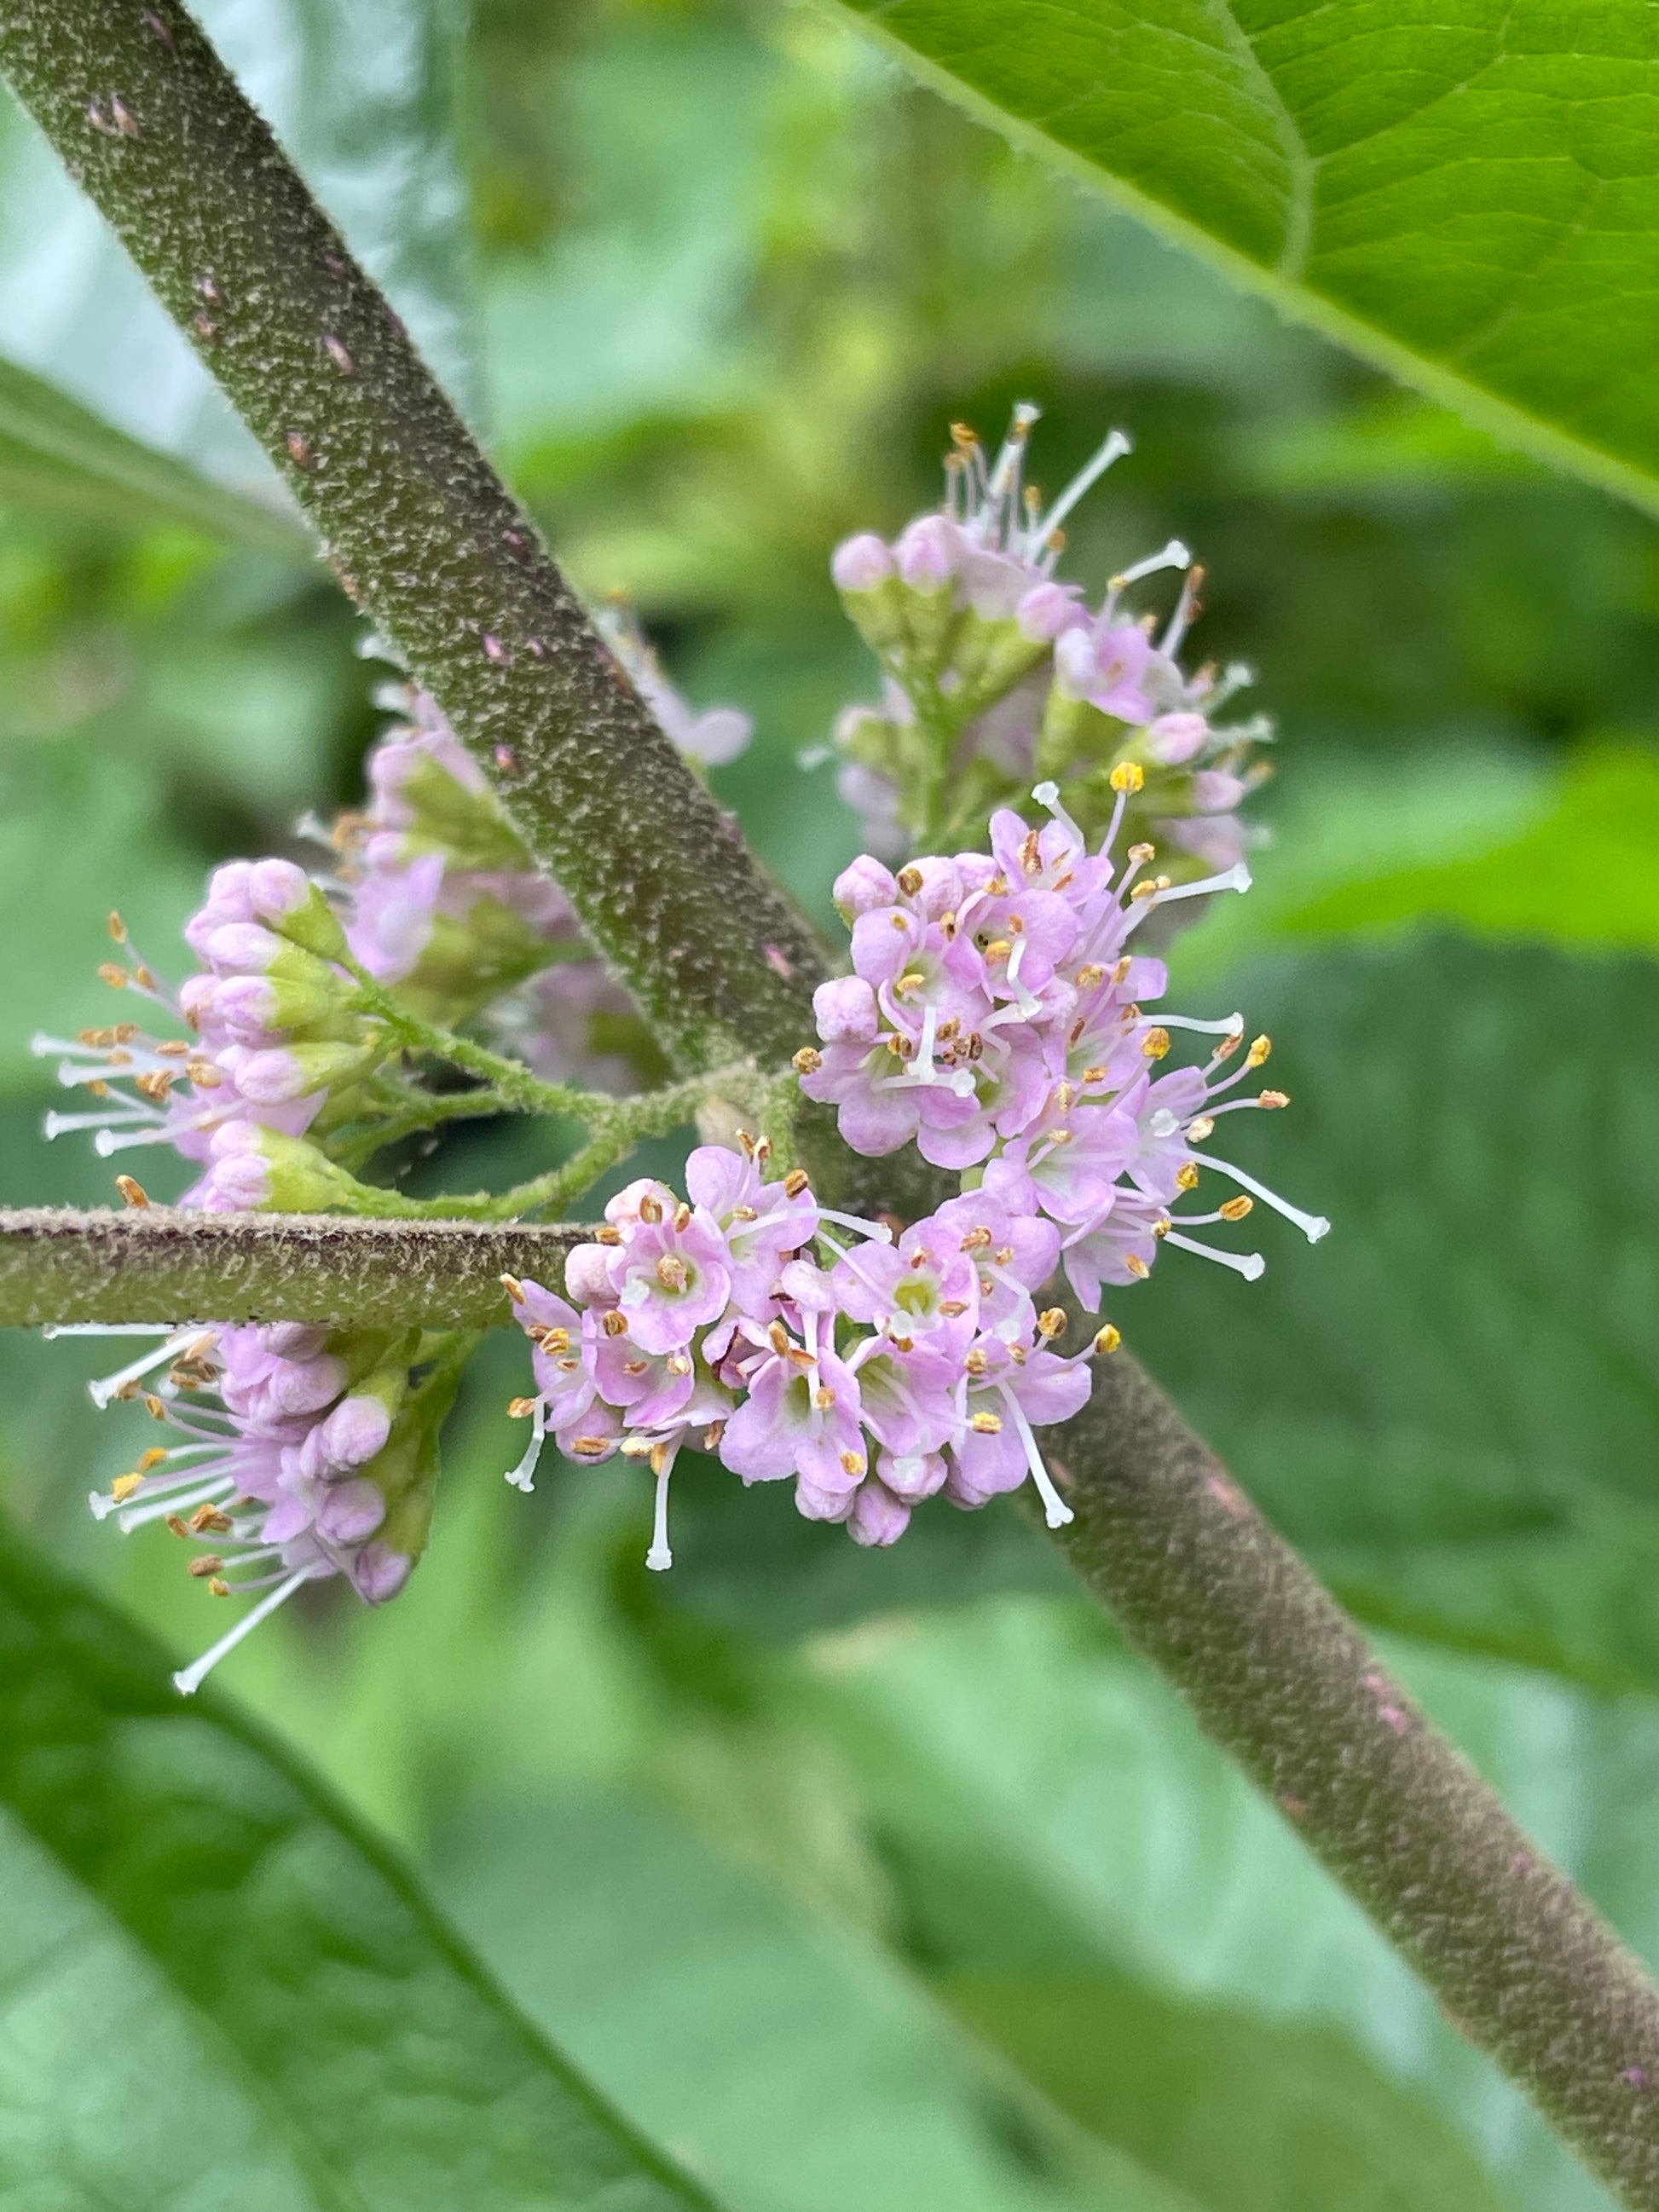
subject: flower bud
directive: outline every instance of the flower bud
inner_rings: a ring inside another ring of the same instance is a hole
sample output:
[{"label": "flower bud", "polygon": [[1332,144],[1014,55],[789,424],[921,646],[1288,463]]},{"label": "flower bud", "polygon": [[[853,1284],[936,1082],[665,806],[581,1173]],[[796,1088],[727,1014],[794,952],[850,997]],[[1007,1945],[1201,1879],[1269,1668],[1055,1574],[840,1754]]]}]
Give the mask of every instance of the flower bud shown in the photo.
[{"label": "flower bud", "polygon": [[895,574],[895,562],[891,550],[881,538],[867,532],[845,540],[836,549],[831,559],[831,575],[838,591],[845,594],[860,594],[873,592]]},{"label": "flower bud", "polygon": [[331,1486],[319,1504],[314,1523],[320,1535],[330,1541],[346,1546],[362,1544],[382,1526],[387,1513],[386,1499],[374,1481],[358,1476]]},{"label": "flower bud", "polygon": [[857,976],[835,979],[817,988],[812,1003],[819,1036],[824,1042],[872,1042],[879,1027],[878,1006],[870,983]]},{"label": "flower bud", "polygon": [[959,564],[957,533],[947,517],[934,513],[919,518],[908,526],[895,550],[898,574],[904,584],[913,591],[932,595],[947,588]]},{"label": "flower bud", "polygon": [[835,904],[849,923],[866,912],[893,905],[898,897],[896,880],[890,870],[868,854],[862,854],[841,873],[833,885],[832,895]]},{"label": "flower bud", "polygon": [[368,1072],[380,1054],[378,1044],[308,1043],[252,1052],[239,1062],[234,1073],[237,1087],[243,1097],[258,1106],[275,1105],[319,1091],[343,1087]]},{"label": "flower bud", "polygon": [[394,1598],[406,1584],[415,1563],[413,1556],[398,1551],[379,1540],[366,1543],[356,1554],[350,1565],[350,1577],[358,1593],[368,1604],[378,1605]]},{"label": "flower bud", "polygon": [[1058,638],[1069,629],[1080,625],[1085,619],[1078,604],[1077,588],[1049,581],[1036,585],[1022,597],[1016,609],[1016,620],[1024,636],[1034,642],[1048,642]]},{"label": "flower bud", "polygon": [[328,961],[339,960],[346,955],[345,931],[318,885],[296,864],[271,858],[253,865],[248,882],[248,895],[255,915],[285,939]]},{"label": "flower bud", "polygon": [[362,1186],[307,1141],[238,1119],[222,1125],[212,1138],[209,1184],[215,1192],[258,1188],[263,1194],[251,1202],[282,1212],[317,1212],[353,1203],[364,1196]]},{"label": "flower bud", "polygon": [[1192,779],[1193,805],[1198,813],[1208,815],[1229,812],[1239,805],[1246,796],[1247,786],[1240,777],[1220,770],[1205,769],[1197,772]]},{"label": "flower bud", "polygon": [[1148,753],[1153,761],[1163,766],[1181,766],[1196,756],[1209,738],[1209,726],[1201,714],[1182,711],[1158,716],[1148,727],[1146,742]]}]

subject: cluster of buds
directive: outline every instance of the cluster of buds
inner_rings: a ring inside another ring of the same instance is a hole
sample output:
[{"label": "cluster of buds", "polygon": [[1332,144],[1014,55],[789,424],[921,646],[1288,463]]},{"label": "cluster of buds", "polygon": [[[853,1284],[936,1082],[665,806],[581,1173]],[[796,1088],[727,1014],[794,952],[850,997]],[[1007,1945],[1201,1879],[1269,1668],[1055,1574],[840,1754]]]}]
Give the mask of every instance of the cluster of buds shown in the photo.
[{"label": "cluster of buds", "polygon": [[[1243,665],[1184,672],[1178,654],[1198,608],[1202,574],[1177,540],[1113,579],[1100,608],[1091,612],[1078,586],[1056,580],[1066,519],[1099,477],[1131,447],[1115,430],[1050,507],[1023,480],[1026,445],[1039,410],[1022,404],[994,460],[964,425],[955,428],[943,507],[914,520],[891,544],[867,532],[842,544],[831,568],[848,612],[881,664],[884,682],[879,706],[849,708],[836,725],[842,793],[861,815],[867,849],[885,858],[901,857],[918,842],[977,840],[990,813],[1042,777],[1055,781],[1067,810],[1092,836],[1114,811],[1113,770],[1131,764],[1141,772],[1130,803],[1129,833],[1165,846],[1177,880],[1237,861],[1245,848],[1237,808],[1267,769],[1249,756],[1270,729],[1262,720],[1225,725],[1215,719],[1251,677]],[[1151,576],[1173,569],[1184,577],[1173,611],[1163,624],[1126,606],[1124,596]]]},{"label": "cluster of buds", "polygon": [[393,1048],[383,1026],[366,1018],[352,1004],[353,981],[339,963],[348,951],[343,925],[320,888],[292,861],[230,862],[214,872],[205,903],[185,925],[185,940],[204,964],[174,992],[128,945],[124,924],[112,915],[111,932],[131,963],[108,963],[101,972],[110,984],[161,1009],[185,1036],[157,1036],[134,1021],[84,1032],[72,1041],[37,1035],[33,1052],[58,1057],[59,1083],[86,1092],[93,1103],[83,1110],[48,1114],[46,1136],[90,1130],[96,1150],[106,1158],[140,1146],[169,1146],[199,1171],[179,1203],[222,1212],[276,1205],[301,1211],[338,1204],[349,1185],[312,1137],[356,1117],[366,1107],[364,1088]]},{"label": "cluster of buds", "polygon": [[[628,998],[591,952],[565,893],[537,867],[477,766],[428,695],[407,684],[390,683],[379,694],[380,703],[399,716],[368,756],[367,807],[341,817],[327,835],[338,856],[334,882],[354,957],[422,1016],[451,1029],[486,1014],[490,1030],[540,1076],[619,1092],[631,1087],[651,1045]],[[629,610],[611,606],[599,618],[612,652],[678,750],[700,769],[732,759],[750,740],[750,720],[732,708],[694,712],[670,684]]]},{"label": "cluster of buds", "polygon": [[611,1200],[599,1238],[570,1254],[563,1297],[532,1281],[507,1284],[533,1350],[537,1393],[513,1407],[532,1420],[532,1443],[509,1480],[527,1490],[546,1434],[569,1461],[593,1464],[617,1455],[647,1462],[656,1480],[656,1516],[647,1566],[669,1567],[668,1487],[677,1455],[686,1443],[712,1453],[745,1483],[790,1479],[803,1516],[843,1524],[861,1545],[888,1546],[904,1531],[915,1504],[937,1493],[967,1509],[1032,1480],[1054,1527],[1072,1518],[1045,1466],[1034,1431],[1076,1413],[1090,1395],[1089,1358],[1117,1344],[1109,1327],[1071,1357],[1054,1349],[1067,1324],[1059,1308],[1039,1311],[1035,1296],[1054,1270],[1060,1240],[1052,1224],[969,1191],[900,1232],[823,1207],[801,1170],[769,1181],[765,1144],[745,1139],[742,1152],[708,1146],[691,1153],[684,1200],[657,1180],[639,1180]]},{"label": "cluster of buds", "polygon": [[141,1398],[169,1440],[145,1450],[134,1469],[89,1499],[97,1518],[113,1516],[124,1533],[158,1522],[195,1547],[188,1571],[216,1596],[258,1595],[216,1644],[173,1678],[181,1692],[192,1692],[219,1660],[307,1583],[343,1575],[364,1601],[378,1605],[401,1590],[426,1541],[436,1472],[438,1427],[453,1396],[465,1339],[283,1324],[127,1332],[162,1340],[91,1389],[100,1405]]},{"label": "cluster of buds", "polygon": [[[1259,1036],[1240,1057],[1243,1017],[1204,1020],[1142,1011],[1167,988],[1164,962],[1130,949],[1137,929],[1169,902],[1249,885],[1243,863],[1193,883],[1148,872],[1154,848],[1138,842],[1117,862],[1112,849],[1140,771],[1126,763],[1112,772],[1118,800],[1100,849],[1093,854],[1051,784],[1036,793],[1052,817],[1039,830],[1010,811],[993,817],[990,852],[920,859],[895,874],[876,860],[862,858],[837,881],[835,896],[851,924],[854,975],[821,986],[814,1000],[822,1044],[797,1056],[804,1093],[836,1107],[841,1136],[858,1153],[880,1157],[913,1140],[927,1160],[968,1175],[1014,1217],[1042,1216],[1059,1231],[1059,1255],[1076,1295],[1097,1311],[1101,1286],[1145,1279],[1163,1242],[1201,1254],[1254,1279],[1263,1258],[1212,1247],[1188,1233],[1196,1225],[1242,1221],[1260,1198],[1317,1240],[1329,1224],[1292,1206],[1243,1171],[1201,1149],[1223,1114],[1287,1104],[1279,1091],[1226,1096],[1268,1058],[1269,1039]],[[1208,1170],[1232,1180],[1241,1192],[1210,1211],[1175,1212]],[[1216,1041],[1202,1063],[1165,1067],[1175,1035],[1196,1032]]]}]

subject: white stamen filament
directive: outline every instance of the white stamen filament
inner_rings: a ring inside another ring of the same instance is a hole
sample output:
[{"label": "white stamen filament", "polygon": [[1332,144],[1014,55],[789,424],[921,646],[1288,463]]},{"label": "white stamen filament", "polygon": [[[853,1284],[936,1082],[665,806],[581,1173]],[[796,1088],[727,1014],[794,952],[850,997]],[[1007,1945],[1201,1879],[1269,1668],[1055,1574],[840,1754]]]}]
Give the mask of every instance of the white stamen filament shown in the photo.
[{"label": "white stamen filament", "polygon": [[[42,1122],[42,1132],[48,1142],[61,1135],[91,1129],[103,1132],[114,1127],[141,1126],[149,1131],[164,1119],[159,1110],[137,1102],[122,1099],[100,1110],[67,1114],[48,1109]],[[138,1141],[150,1141],[147,1136]]]},{"label": "white stamen filament", "polygon": [[1241,1036],[1246,1024],[1243,1015],[1238,1012],[1219,1019],[1202,1019],[1175,1015],[1160,1011],[1156,1017],[1157,1025],[1168,1029],[1175,1029],[1203,1034],[1223,1036]]},{"label": "white stamen filament", "polygon": [[70,1336],[128,1336],[155,1338],[169,1337],[177,1334],[176,1324],[114,1323],[90,1322],[79,1323],[46,1323],[41,1327],[41,1336],[46,1341]]},{"label": "white stamen filament", "polygon": [[1241,860],[1225,871],[1191,883],[1177,884],[1157,891],[1136,903],[1125,923],[1125,935],[1137,928],[1152,908],[1177,900],[1231,890],[1244,892],[1251,889],[1252,878],[1247,865]]},{"label": "white stamen filament", "polygon": [[281,1581],[228,1632],[221,1639],[188,1667],[176,1672],[172,1678],[176,1690],[182,1695],[192,1695],[212,1669],[266,1618],[318,1571],[309,1565]]},{"label": "white stamen filament", "polygon": [[228,1474],[202,1482],[195,1488],[180,1486],[161,1496],[146,1503],[121,1509],[117,1515],[117,1527],[124,1535],[153,1522],[234,1494],[235,1484]]},{"label": "white stamen filament", "polygon": [[672,1568],[674,1560],[669,1538],[668,1510],[669,1483],[678,1449],[678,1443],[668,1449],[661,1469],[655,1479],[653,1539],[645,1560],[647,1570],[663,1571]]},{"label": "white stamen filament", "polygon": [[1065,488],[1048,511],[1034,520],[1026,534],[1028,557],[1038,553],[1085,495],[1113,464],[1133,450],[1132,440],[1121,430],[1114,428],[1091,459]]},{"label": "white stamen filament", "polygon": [[171,1133],[164,1127],[149,1126],[136,1131],[123,1132],[106,1125],[99,1128],[93,1139],[94,1151],[101,1158],[110,1158],[120,1152],[140,1146],[170,1144],[173,1140]]},{"label": "white stamen filament", "polygon": [[1266,1261],[1260,1253],[1239,1255],[1217,1249],[1189,1238],[1171,1229],[1166,1232],[1163,1242],[1222,1264],[1250,1281],[1257,1280],[1266,1270]]},{"label": "white stamen filament", "polygon": [[506,1474],[505,1480],[526,1495],[533,1492],[535,1474],[545,1437],[547,1409],[544,1401],[539,1397],[534,1402],[531,1439],[519,1463]]},{"label": "white stamen filament", "polygon": [[1029,1471],[1042,1501],[1047,1525],[1053,1529],[1069,1524],[1076,1516],[1055,1489],[1038,1449],[1032,1428],[1012,1388],[1004,1383],[999,1391],[1015,1424],[1026,1454]]},{"label": "white stamen filament", "polygon": [[170,1334],[165,1342],[122,1369],[105,1377],[88,1382],[88,1395],[101,1410],[127,1385],[203,1340],[204,1333],[199,1326],[191,1326]]},{"label": "white stamen filament", "polygon": [[1195,1152],[1191,1155],[1195,1163],[1224,1175],[1298,1226],[1310,1243],[1319,1242],[1329,1231],[1331,1224],[1328,1218],[1312,1215],[1293,1206],[1253,1176],[1234,1164],[1206,1154]]}]

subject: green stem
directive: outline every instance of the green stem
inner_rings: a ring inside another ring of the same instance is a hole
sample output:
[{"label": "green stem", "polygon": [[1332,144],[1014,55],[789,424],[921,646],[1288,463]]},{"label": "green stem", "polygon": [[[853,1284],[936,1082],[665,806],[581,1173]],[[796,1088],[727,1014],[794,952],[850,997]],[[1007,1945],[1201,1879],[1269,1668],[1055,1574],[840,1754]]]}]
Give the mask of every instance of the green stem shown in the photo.
[{"label": "green stem", "polygon": [[523,1063],[494,1053],[474,1042],[414,1015],[393,994],[360,969],[354,968],[357,986],[354,997],[357,1009],[383,1022],[408,1049],[446,1060],[488,1084],[504,1109],[522,1113],[573,1116],[591,1123],[607,1116],[614,1103],[608,1094],[588,1092],[579,1087],[538,1079]]},{"label": "green stem", "polygon": [[118,1212],[46,1209],[0,1211],[0,1327],[116,1322],[297,1321],[473,1329],[501,1325],[510,1317],[500,1277],[509,1273],[561,1287],[565,1254],[592,1232],[583,1226],[521,1225],[488,1227],[440,1222],[388,1223],[346,1218],[197,1213],[154,1207]]},{"label": "green stem", "polygon": [[749,1051],[781,1063],[810,1035],[810,994],[827,963],[814,934],[728,830],[716,802],[665,738],[592,628],[530,520],[512,499],[373,285],[185,9],[173,0],[143,8],[111,0],[6,0],[0,7],[0,67],[228,393],[319,531],[340,580],[439,703],[497,789],[523,842],[570,896],[586,933],[627,984],[673,1059],[693,1071]]}]

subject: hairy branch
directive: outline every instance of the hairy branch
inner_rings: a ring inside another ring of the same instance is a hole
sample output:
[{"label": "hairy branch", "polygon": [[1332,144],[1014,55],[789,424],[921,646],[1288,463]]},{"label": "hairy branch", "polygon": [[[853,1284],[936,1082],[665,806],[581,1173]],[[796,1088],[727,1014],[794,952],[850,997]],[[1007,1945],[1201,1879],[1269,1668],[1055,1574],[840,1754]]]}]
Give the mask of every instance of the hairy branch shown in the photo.
[{"label": "hairy branch", "polygon": [[588,933],[626,982],[668,1049],[689,1070],[749,1054],[781,1062],[810,1035],[807,1000],[825,959],[811,932],[756,863],[617,669],[541,541],[416,354],[405,332],[185,10],[167,0],[143,8],[102,0],[9,0],[0,9],[0,66],[278,467],[319,532],[341,581],[438,701],[492,780],[530,849],[568,893]]},{"label": "hairy branch", "polygon": [[[622,679],[538,540],[275,143],[176,0],[0,0],[0,66],[199,349],[319,527],[344,586],[399,648],[492,777],[532,851],[568,890],[586,928],[688,1071],[747,1054],[776,1064],[802,1042],[823,955]],[[1659,1995],[1565,1880],[1541,1863],[1490,1793],[1373,1664],[1358,1635],[1138,1369],[1120,1354],[1064,1443],[1078,1518],[1066,1540],[1085,1577],[1474,2035],[1510,2069],[1627,2203],[1659,2212]],[[474,1324],[504,1316],[499,1273],[552,1273],[573,1231],[344,1220],[205,1219],[155,1212],[127,1216],[0,1215],[0,1322],[102,1317],[325,1318],[409,1314]],[[827,1188],[863,1198],[893,1164],[856,1170],[822,1136],[822,1115],[805,1125]]]},{"label": "hairy branch", "polygon": [[331,1217],[198,1213],[157,1207],[122,1212],[44,1209],[0,1211],[0,1327],[88,1322],[294,1321],[380,1324],[419,1322],[435,1327],[480,1328],[506,1322],[510,1309],[500,1279],[505,1272],[562,1285],[565,1254],[592,1231],[574,1225],[484,1226],[439,1221],[389,1222]]},{"label": "hairy branch", "polygon": [[1249,1773],[1433,1990],[1461,2028],[1499,2061],[1625,2203],[1650,2212],[1659,2204],[1659,1994],[1638,1962],[1565,1878],[1540,1856],[1491,1790],[1384,1673],[1357,1628],[1265,1521],[1145,1372],[1123,1352],[1103,1362],[1091,1403],[1063,1431],[1066,1494],[1077,1517],[1060,1539],[1080,1572],[1146,1655],[1181,1688],[1205,1729]]}]

